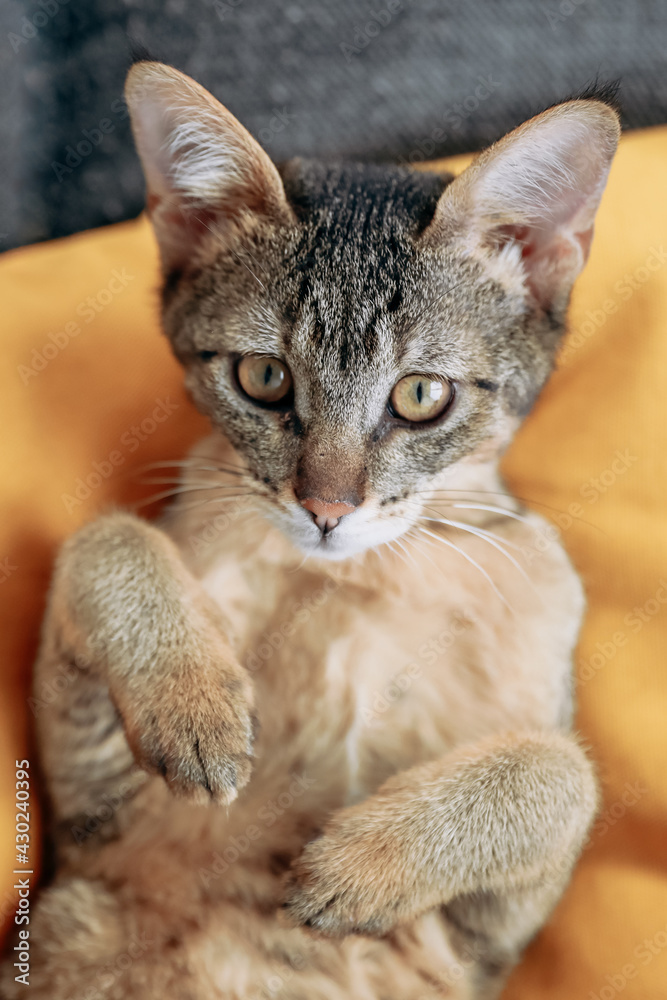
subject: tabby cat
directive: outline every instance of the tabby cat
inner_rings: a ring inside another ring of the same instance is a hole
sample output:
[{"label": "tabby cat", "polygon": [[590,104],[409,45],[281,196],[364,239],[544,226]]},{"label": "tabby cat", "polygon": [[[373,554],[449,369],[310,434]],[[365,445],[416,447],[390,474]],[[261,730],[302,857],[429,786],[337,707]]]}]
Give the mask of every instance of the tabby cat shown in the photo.
[{"label": "tabby cat", "polygon": [[[195,82],[169,66],[144,60],[130,70],[126,91],[163,270],[162,318],[195,405],[212,420],[213,433],[181,463],[175,500],[158,526],[119,511],[95,520],[66,543],[58,559],[36,672],[36,690],[64,676],[60,696],[37,718],[58,869],[35,907],[30,926],[32,1000],[475,1000],[499,996],[506,976],[563,892],[597,809],[593,767],[572,733],[571,659],[584,607],[580,583],[560,544],[542,545],[545,522],[510,495],[498,474],[499,459],[548,377],[561,339],[571,288],[587,257],[597,208],[620,133],[617,112],[602,98],[575,99],[549,109],[494,144],[458,177],[382,166],[291,161],[279,169],[228,111]],[[3,997],[24,996],[11,959],[4,966]]]}]

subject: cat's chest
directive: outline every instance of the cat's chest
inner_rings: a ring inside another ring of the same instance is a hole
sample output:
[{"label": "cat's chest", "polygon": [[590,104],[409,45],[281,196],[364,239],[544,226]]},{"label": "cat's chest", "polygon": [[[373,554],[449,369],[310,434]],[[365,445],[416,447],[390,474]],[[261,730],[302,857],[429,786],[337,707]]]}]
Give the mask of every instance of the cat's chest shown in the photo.
[{"label": "cat's chest", "polygon": [[[229,617],[240,659],[253,678],[261,729],[258,749],[269,770],[278,767],[320,775],[324,788],[343,783],[339,792],[348,802],[364,796],[395,771],[442,753],[480,729],[479,700],[470,686],[480,685],[479,663],[474,680],[465,664],[476,659],[480,642],[478,614],[460,588],[407,593],[354,586],[323,576],[264,572],[256,576],[230,562],[221,564],[202,581]],[[495,702],[490,691],[484,703]]]},{"label": "cat's chest", "polygon": [[356,715],[368,724],[376,723],[388,707],[418,689],[416,682],[426,677],[444,651],[460,646],[463,638],[469,638],[477,611],[466,609],[467,597],[460,587],[433,592],[414,590],[410,593],[392,591],[387,588],[362,586],[321,574],[300,574],[263,566],[256,572],[230,560],[221,562],[201,580],[225,613],[240,661],[254,679],[256,687],[284,701],[295,686],[315,704],[323,695],[331,707],[353,695]]}]

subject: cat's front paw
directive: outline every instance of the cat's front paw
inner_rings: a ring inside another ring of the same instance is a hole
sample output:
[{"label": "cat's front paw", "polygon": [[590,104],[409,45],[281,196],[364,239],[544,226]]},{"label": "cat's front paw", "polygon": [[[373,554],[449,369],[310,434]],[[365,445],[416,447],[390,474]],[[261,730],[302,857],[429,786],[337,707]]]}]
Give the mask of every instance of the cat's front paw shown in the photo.
[{"label": "cat's front paw", "polygon": [[387,933],[398,924],[414,915],[414,895],[410,891],[410,876],[401,860],[401,852],[388,829],[382,831],[356,817],[353,809],[341,813],[328,823],[322,836],[308,844],[293,864],[287,879],[283,909],[287,923],[311,927],[333,937],[354,933],[381,935]]},{"label": "cat's front paw", "polygon": [[198,802],[231,803],[250,778],[256,720],[254,715],[252,685],[242,668],[231,665],[218,666],[204,670],[180,671],[140,692],[135,692],[120,708],[128,739],[138,763],[148,771],[162,775],[172,791]]}]

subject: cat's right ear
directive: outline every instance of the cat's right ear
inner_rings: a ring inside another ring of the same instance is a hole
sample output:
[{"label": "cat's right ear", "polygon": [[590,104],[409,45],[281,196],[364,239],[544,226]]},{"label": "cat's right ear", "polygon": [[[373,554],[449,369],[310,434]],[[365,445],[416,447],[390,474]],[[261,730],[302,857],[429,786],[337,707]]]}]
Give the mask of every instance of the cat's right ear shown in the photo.
[{"label": "cat's right ear", "polygon": [[433,221],[422,236],[424,243],[434,245],[448,242],[481,261],[494,278],[527,296],[543,310],[563,310],[573,283],[585,263],[592,238],[594,220],[620,134],[618,112],[601,100],[578,99],[553,107],[514,130],[484,152],[446,188],[438,204]]},{"label": "cat's right ear", "polygon": [[129,108],[135,141],[142,164],[147,186],[147,207],[158,240],[165,276],[184,268],[203,247],[226,246],[232,242],[235,230],[254,216],[278,223],[289,222],[292,217],[279,174],[269,157],[242,125],[206,90],[180,71],[159,62],[138,62],[129,71],[125,88],[125,98]]}]

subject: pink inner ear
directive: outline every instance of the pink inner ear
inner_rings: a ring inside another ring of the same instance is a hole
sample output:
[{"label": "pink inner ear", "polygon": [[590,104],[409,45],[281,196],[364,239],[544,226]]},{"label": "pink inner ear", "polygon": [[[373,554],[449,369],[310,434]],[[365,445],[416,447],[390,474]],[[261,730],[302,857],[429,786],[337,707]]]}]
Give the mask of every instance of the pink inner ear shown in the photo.
[{"label": "pink inner ear", "polygon": [[165,196],[151,192],[147,198],[147,207],[158,235],[165,273],[186,268],[196,253],[207,242],[220,246],[225,238],[219,224],[224,213],[209,206],[186,206],[173,196]]},{"label": "pink inner ear", "polygon": [[[553,228],[543,229],[523,224],[506,224],[491,231],[490,242],[497,251],[511,242],[521,246],[521,256],[526,271],[526,283],[537,304],[544,309],[550,308],[561,284],[574,279],[587,259],[593,235],[593,226],[580,233],[563,232]],[[577,251],[581,248],[581,258]]]},{"label": "pink inner ear", "polygon": [[204,237],[212,231],[221,214],[212,209],[201,207],[184,209],[175,208],[166,212],[164,217],[166,221],[176,225],[180,225],[187,233],[189,238],[194,241]]},{"label": "pink inner ear", "polygon": [[185,268],[200,249],[223,248],[233,242],[235,228],[249,212],[266,214],[270,213],[269,194],[258,183],[253,190],[249,180],[245,180],[226,190],[219,200],[212,199],[207,203],[192,202],[178,190],[149,191],[147,195],[147,208],[158,237],[165,271]]},{"label": "pink inner ear", "polygon": [[161,206],[160,218],[161,222],[186,229],[193,236],[202,235],[212,227],[222,213],[209,206],[196,206],[188,207],[177,198],[173,196],[168,198],[153,192],[147,194],[147,204],[148,214],[153,215]]},{"label": "pink inner ear", "polygon": [[531,241],[531,236],[532,230],[528,225],[510,224],[505,224],[491,230],[489,235],[491,244],[495,249],[499,249],[511,242],[522,244],[523,248],[522,255],[524,256],[530,252],[529,248]]}]

